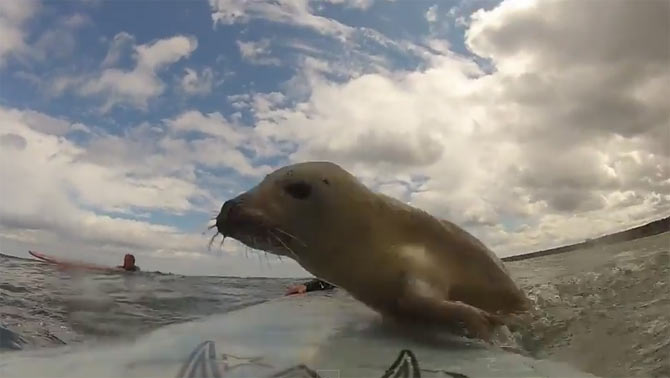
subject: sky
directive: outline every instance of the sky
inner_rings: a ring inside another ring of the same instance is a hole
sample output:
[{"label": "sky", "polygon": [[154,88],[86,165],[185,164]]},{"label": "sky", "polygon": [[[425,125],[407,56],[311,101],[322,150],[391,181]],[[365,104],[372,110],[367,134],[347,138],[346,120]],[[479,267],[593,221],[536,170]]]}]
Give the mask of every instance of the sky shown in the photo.
[{"label": "sky", "polygon": [[29,249],[97,263],[120,264],[124,253],[133,252],[141,268],[193,275],[274,276],[306,277],[310,274],[288,259],[282,261],[229,239],[207,246],[214,231],[207,228],[225,200],[254,186],[268,173],[284,165],[311,160],[330,160],[350,171],[372,188],[462,226],[501,256],[560,246],[643,224],[670,214],[670,2],[663,0],[624,1],[482,0],[287,0],[263,1],[217,0],[131,1],[93,0],[0,1],[0,252],[25,257]]}]

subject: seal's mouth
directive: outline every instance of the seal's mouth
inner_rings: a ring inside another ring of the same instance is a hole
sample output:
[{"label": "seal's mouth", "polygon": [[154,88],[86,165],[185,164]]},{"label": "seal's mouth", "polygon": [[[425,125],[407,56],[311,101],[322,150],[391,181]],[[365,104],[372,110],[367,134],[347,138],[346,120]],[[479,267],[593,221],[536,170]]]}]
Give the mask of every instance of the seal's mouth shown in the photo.
[{"label": "seal's mouth", "polygon": [[242,199],[233,199],[225,202],[216,218],[216,222],[215,226],[218,231],[225,238],[230,237],[239,241],[245,245],[251,248],[271,253],[276,255],[287,256],[297,259],[299,258],[294,251],[296,243],[301,244],[299,239],[283,229],[273,222],[261,212],[252,208],[245,206]]}]

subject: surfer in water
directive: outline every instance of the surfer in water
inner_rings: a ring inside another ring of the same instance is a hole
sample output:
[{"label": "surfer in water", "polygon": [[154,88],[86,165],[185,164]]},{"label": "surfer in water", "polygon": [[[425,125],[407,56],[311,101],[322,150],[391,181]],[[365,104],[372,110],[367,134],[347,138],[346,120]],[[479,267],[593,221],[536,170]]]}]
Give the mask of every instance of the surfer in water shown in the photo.
[{"label": "surfer in water", "polygon": [[285,295],[300,294],[312,291],[321,290],[327,290],[334,289],[335,286],[324,281],[318,279],[314,279],[306,283],[298,285],[292,287],[287,291]]},{"label": "surfer in water", "polygon": [[130,254],[125,254],[124,259],[123,265],[116,267],[127,271],[140,271],[140,267],[136,265],[135,264],[135,259],[134,255]]}]

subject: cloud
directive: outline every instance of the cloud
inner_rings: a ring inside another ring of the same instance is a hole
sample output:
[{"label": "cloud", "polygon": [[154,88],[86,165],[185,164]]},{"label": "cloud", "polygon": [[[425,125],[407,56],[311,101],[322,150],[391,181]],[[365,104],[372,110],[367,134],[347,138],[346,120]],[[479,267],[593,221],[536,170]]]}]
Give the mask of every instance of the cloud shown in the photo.
[{"label": "cloud", "polygon": [[57,136],[61,136],[66,134],[70,128],[70,123],[65,120],[53,117],[31,110],[27,110],[19,113],[13,113],[18,117],[19,117],[24,124],[34,130],[42,133]]},{"label": "cloud", "polygon": [[344,5],[345,7],[363,10],[365,10],[371,7],[376,0],[326,0],[326,2],[339,5]]},{"label": "cloud", "polygon": [[147,109],[148,105],[148,100],[161,94],[164,90],[164,85],[153,72],[140,70],[126,71],[118,69],[107,69],[98,76],[85,82],[78,92],[83,96],[97,95],[104,97],[104,104],[100,109],[104,114],[117,105],[127,105],[141,109]]},{"label": "cloud", "polygon": [[186,68],[185,73],[180,82],[182,91],[189,95],[205,95],[211,93],[214,83],[214,71],[210,68],[205,68],[199,73],[195,70],[190,68]]},{"label": "cloud", "polygon": [[[467,29],[467,46],[479,57],[471,58],[436,49],[423,70],[364,74],[341,82],[329,80],[324,68],[298,74],[306,88],[304,101],[277,106],[253,105],[258,134],[277,142],[292,161],[328,159],[342,164],[375,188],[403,195],[410,203],[463,225],[494,246],[502,254],[526,251],[575,241],[668,214],[670,194],[670,172],[667,167],[670,84],[668,37],[668,2],[615,3],[605,9],[593,3],[533,2],[505,1],[493,9],[474,12]],[[477,65],[480,57],[489,59],[494,70],[488,73]],[[519,220],[532,227],[518,228]],[[408,194],[401,186],[412,188]],[[573,220],[579,227],[567,225]]]},{"label": "cloud", "polygon": [[[334,19],[316,14],[318,10],[322,8],[323,3],[319,4],[316,10],[312,8],[309,0],[266,2],[250,2],[243,0],[208,0],[212,11],[212,17],[215,27],[220,24],[226,25],[243,24],[258,20],[305,29],[326,37],[338,44],[336,48],[347,56],[343,61],[353,56],[357,59],[363,59],[370,56],[369,51],[371,47],[376,45],[384,49],[405,54],[424,54],[424,48],[411,42],[389,38],[376,30],[362,26],[352,27]],[[363,11],[372,6],[374,0],[327,0],[332,4],[342,5],[348,8],[353,8]]]},{"label": "cloud", "polygon": [[40,21],[49,25],[38,34],[35,30],[31,31],[24,26],[39,13],[49,15],[51,11],[43,11],[43,6],[38,0],[28,0],[26,1],[12,2],[8,1],[0,3],[0,65],[4,64],[5,58],[12,55],[20,60],[20,62],[28,65],[36,62],[41,63],[51,63],[56,59],[62,59],[71,57],[77,48],[77,39],[76,32],[84,26],[92,24],[90,18],[84,14],[76,13],[65,16],[58,16],[52,21],[48,19]]},{"label": "cloud", "polygon": [[[35,117],[16,110],[0,109],[3,121],[1,132],[3,145],[11,145],[17,148],[4,148],[0,151],[1,159],[0,172],[3,200],[0,206],[2,226],[17,229],[44,229],[64,234],[69,237],[92,242],[138,245],[150,243],[154,247],[162,237],[167,237],[172,242],[178,242],[178,248],[184,248],[187,243],[178,236],[178,232],[168,227],[101,215],[84,208],[82,203],[94,208],[108,210],[135,205],[145,207],[163,208],[177,210],[185,208],[184,200],[188,195],[177,180],[157,179],[140,182],[124,176],[123,172],[113,168],[77,161],[77,157],[82,154],[82,149],[61,137],[32,128],[25,120]],[[60,120],[55,122],[54,128],[62,127]],[[43,115],[43,122],[54,118]],[[49,129],[48,125],[41,124],[43,129]],[[185,187],[193,192],[195,188]]]},{"label": "cloud", "polygon": [[[118,212],[135,212],[139,209],[150,210],[159,210],[172,213],[203,212],[209,213],[212,209],[219,208],[221,196],[230,195],[229,191],[240,190],[247,180],[255,180],[272,170],[267,164],[257,162],[278,155],[272,143],[256,136],[251,128],[240,125],[227,119],[217,112],[206,114],[193,110],[180,113],[157,124],[142,123],[128,128],[122,135],[113,135],[94,128],[80,147],[81,151],[72,160],[84,167],[68,175],[73,179],[94,178],[102,183],[111,180],[121,181],[109,187],[122,186],[113,199],[104,194],[97,203],[95,197],[85,198],[95,206]],[[226,185],[212,185],[214,172],[227,172],[219,180],[227,181]],[[155,193],[169,189],[173,197],[167,199]],[[70,131],[81,130],[80,125],[74,123]],[[95,195],[96,191],[91,191],[91,196]],[[105,166],[106,170],[96,168]]]},{"label": "cloud", "polygon": [[102,63],[102,67],[111,67],[118,64],[124,55],[129,55],[132,51],[135,41],[135,37],[126,32],[120,32],[114,36],[107,53]]},{"label": "cloud", "polygon": [[86,76],[72,76],[64,75],[55,77],[49,82],[45,85],[47,94],[54,96],[59,96],[72,89],[81,86],[86,80]]},{"label": "cloud", "polygon": [[55,27],[44,32],[40,36],[31,46],[31,51],[34,58],[44,61],[50,58],[62,58],[72,56],[76,48],[77,44],[75,36],[72,31],[72,30],[61,27]]},{"label": "cloud", "polygon": [[27,145],[26,139],[19,135],[12,133],[8,133],[6,134],[0,135],[0,144],[3,148],[20,150],[24,150]]},{"label": "cloud", "polygon": [[332,80],[338,82],[345,82],[354,78],[360,77],[365,74],[373,73],[391,75],[391,68],[392,64],[387,60],[381,57],[372,55],[368,55],[359,59],[357,52],[346,56],[339,56],[335,54],[326,54],[322,57],[304,56],[298,59],[295,64],[296,70],[296,74],[290,79],[283,83],[281,87],[288,97],[296,99],[303,99],[309,97],[313,88],[327,80]]},{"label": "cloud", "polygon": [[[197,47],[197,40],[193,37],[180,35],[140,45],[134,45],[134,37],[124,32],[116,35],[102,64],[103,69],[98,73],[79,76],[66,76],[56,77],[51,84],[50,93],[59,94],[69,89],[74,89],[79,96],[97,96],[102,98],[104,102],[100,109],[101,113],[107,113],[113,108],[119,106],[128,106],[143,110],[147,110],[150,100],[161,95],[165,92],[166,85],[159,76],[160,72],[170,65],[189,56]],[[132,44],[134,67],[130,70],[115,67],[123,56],[123,52],[128,50]]]},{"label": "cloud", "polygon": [[[646,69],[663,69],[670,58],[667,42],[670,26],[667,15],[670,10],[670,4],[663,1],[652,1],[642,4],[626,2],[616,2],[605,8],[594,2],[586,2],[580,5],[580,16],[576,18],[568,17],[575,9],[559,1],[506,1],[491,11],[480,10],[474,13],[466,38],[469,45],[478,55],[493,58],[500,64],[505,64],[523,57],[527,63],[537,67],[543,65],[549,70],[557,70],[565,64],[579,68],[597,65],[605,67],[620,66],[627,69],[631,65]],[[581,55],[577,62],[573,61],[575,54]],[[612,38],[612,32],[617,32],[617,38]],[[601,18],[604,11],[608,18]],[[566,19],[571,27],[565,26]],[[529,30],[536,34],[529,35]],[[594,25],[596,19],[601,21]]]},{"label": "cloud", "polygon": [[92,21],[86,14],[76,13],[62,19],[62,23],[67,27],[73,29],[77,29],[83,26],[92,24]]},{"label": "cloud", "polygon": [[260,19],[310,29],[324,35],[328,35],[343,40],[352,33],[353,29],[332,19],[316,15],[312,11],[307,0],[270,2],[249,2],[242,0],[208,0],[213,11],[212,16],[215,25],[219,24],[229,25],[237,23],[246,23],[253,19]]},{"label": "cloud", "polygon": [[91,134],[92,132],[92,130],[87,126],[81,123],[75,123],[70,126],[70,131],[72,132],[79,131],[87,134]]},{"label": "cloud", "polygon": [[197,48],[197,41],[194,37],[180,36],[173,37],[156,41],[151,43],[140,45],[135,47],[137,66],[140,69],[152,71],[160,70],[166,66],[176,62],[189,55]]},{"label": "cloud", "polygon": [[437,14],[438,6],[434,5],[430,7],[429,8],[425,13],[425,17],[429,24],[435,23],[437,20]]},{"label": "cloud", "polygon": [[465,15],[469,12],[475,11],[470,7],[476,7],[473,9],[478,9],[483,3],[491,0],[463,0],[454,5],[450,8],[446,9],[444,3],[438,3],[429,7],[425,14],[425,18],[428,24],[429,30],[429,40],[434,44],[438,41],[446,42],[455,35],[454,31],[465,23]]},{"label": "cloud", "polygon": [[37,87],[38,87],[42,84],[42,80],[38,75],[24,71],[19,71],[14,72],[13,76],[20,79],[24,80],[33,85]]},{"label": "cloud", "polygon": [[[160,142],[162,146],[170,151],[170,155],[179,157],[180,162],[196,162],[212,168],[223,167],[235,170],[242,175],[256,177],[256,178],[268,173],[272,168],[266,165],[253,166],[251,159],[245,153],[265,158],[279,153],[271,147],[272,143],[259,138],[253,133],[253,129],[230,122],[219,113],[203,114],[198,111],[187,111],[174,118],[165,121],[170,134]],[[204,137],[195,139],[183,140],[178,136],[193,132],[199,133]]]},{"label": "cloud", "polygon": [[[361,25],[351,26],[335,19],[318,14],[326,8],[324,2],[313,3],[307,0],[266,2],[250,2],[242,0],[209,0],[215,27],[222,25],[247,24],[257,21],[302,29],[317,34],[305,40],[296,41],[281,35],[274,44],[283,49],[281,59],[270,56],[270,43],[268,39],[257,41],[237,41],[238,47],[244,60],[258,65],[284,65],[300,71],[309,63],[315,61],[326,62],[332,69],[331,74],[345,80],[369,72],[388,72],[391,67],[402,61],[411,67],[414,62],[419,63],[429,56],[431,49],[422,37],[408,36],[409,39],[390,38],[375,29]],[[327,1],[332,4],[360,11],[368,11],[374,1],[340,0]],[[305,85],[296,81],[286,83],[286,88]],[[308,89],[302,88],[295,92],[301,93]]]},{"label": "cloud", "polygon": [[269,39],[264,39],[256,42],[250,41],[246,42],[240,41],[236,41],[243,59],[253,64],[264,65],[273,65],[277,66],[281,64],[281,62],[278,58],[268,56],[272,53],[269,48],[270,44]]},{"label": "cloud", "polygon": [[[185,211],[193,208],[188,198],[205,195],[192,183],[170,177],[157,175],[138,177],[126,167],[119,165],[105,165],[87,161],[86,156],[90,152],[62,137],[70,130],[81,130],[83,126],[71,123],[32,111],[21,111],[9,109],[0,109],[4,122],[3,133],[22,137],[25,141],[25,147],[20,152],[8,152],[4,159],[12,162],[12,166],[6,166],[5,176],[15,176],[31,171],[36,179],[44,178],[46,182],[53,179],[55,192],[61,191],[73,195],[81,202],[92,208],[108,211],[128,212],[135,208],[175,211]],[[18,196],[25,195],[26,201],[30,197],[20,191],[22,179],[14,178],[11,185],[16,185],[17,191],[13,193]],[[10,185],[9,181],[3,179],[3,190],[9,189]],[[112,139],[110,135],[100,139]],[[22,206],[24,201],[14,203]]]},{"label": "cloud", "polygon": [[27,21],[31,19],[38,12],[40,8],[38,1],[34,0],[26,0],[24,1],[0,1],[0,67],[2,67],[10,56],[21,56],[28,53],[29,49],[26,43],[26,31],[24,27]]}]

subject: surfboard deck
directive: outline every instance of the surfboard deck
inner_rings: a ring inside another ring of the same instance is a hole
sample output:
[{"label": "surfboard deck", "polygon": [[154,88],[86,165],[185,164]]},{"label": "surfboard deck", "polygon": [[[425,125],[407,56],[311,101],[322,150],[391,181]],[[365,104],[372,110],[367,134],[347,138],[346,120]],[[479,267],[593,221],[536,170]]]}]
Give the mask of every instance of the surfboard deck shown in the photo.
[{"label": "surfboard deck", "polygon": [[0,361],[0,376],[4,378],[23,377],[253,377],[319,377],[323,378],[366,377],[453,377],[457,378],[522,377],[594,377],[563,364],[532,359],[452,335],[438,341],[402,335],[382,324],[378,315],[340,290],[330,292],[314,292],[303,295],[289,296],[197,321],[163,327],[133,341],[118,342],[113,344],[68,346],[51,349],[6,353]]},{"label": "surfboard deck", "polygon": [[61,267],[67,268],[99,271],[110,272],[121,271],[118,269],[113,267],[109,267],[72,260],[65,259],[52,256],[36,251],[32,251],[28,250],[29,254],[45,262],[55,264]]}]

